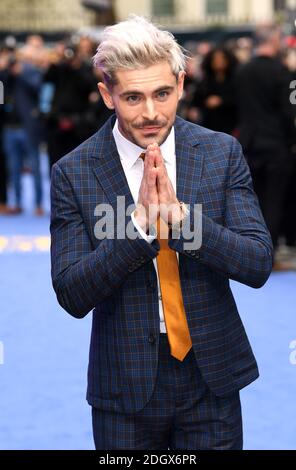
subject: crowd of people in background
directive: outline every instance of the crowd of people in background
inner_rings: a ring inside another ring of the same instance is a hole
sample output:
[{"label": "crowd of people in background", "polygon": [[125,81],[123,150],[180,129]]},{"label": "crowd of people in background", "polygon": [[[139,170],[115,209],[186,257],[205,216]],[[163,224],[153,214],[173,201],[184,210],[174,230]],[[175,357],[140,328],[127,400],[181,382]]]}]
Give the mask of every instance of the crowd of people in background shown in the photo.
[{"label": "crowd of people in background", "polygon": [[[18,47],[11,37],[6,40],[0,52],[0,79],[4,85],[4,104],[0,107],[1,119],[1,134],[0,151],[1,155],[0,212],[13,215],[23,212],[21,176],[25,168],[32,172],[35,192],[35,215],[44,214],[42,203],[43,198],[40,168],[40,147],[45,143],[50,167],[60,158],[78,145],[97,130],[105,121],[109,113],[104,106],[97,89],[98,73],[93,67],[91,59],[95,49],[94,43],[88,38],[80,37],[78,41],[67,40],[48,47],[40,36],[30,35],[23,46]],[[7,188],[10,183],[14,197],[14,207],[7,206]]]},{"label": "crowd of people in background", "polygon": [[[250,167],[256,192],[275,247],[277,247],[280,237],[284,237],[286,245],[296,249],[296,106],[291,100],[291,85],[296,78],[296,37],[284,38],[277,26],[267,25],[259,28],[252,38],[246,37],[225,42],[221,45],[205,42],[184,44],[188,51],[187,72],[184,94],[179,106],[179,116],[213,130],[231,134],[239,139]],[[92,59],[97,45],[90,37],[76,36],[52,45],[45,44],[41,36],[31,34],[22,45],[17,44],[13,37],[7,37],[0,48],[0,80],[4,85],[4,104],[0,106],[0,214],[15,215],[23,212],[22,177],[23,171],[30,171],[34,187],[36,216],[44,215],[42,185],[40,167],[40,152],[46,153],[50,168],[56,161],[94,133],[102,126],[111,113],[105,106],[98,92],[97,85],[101,78],[97,69],[93,68]],[[13,204],[8,204],[8,188],[12,194]]]}]

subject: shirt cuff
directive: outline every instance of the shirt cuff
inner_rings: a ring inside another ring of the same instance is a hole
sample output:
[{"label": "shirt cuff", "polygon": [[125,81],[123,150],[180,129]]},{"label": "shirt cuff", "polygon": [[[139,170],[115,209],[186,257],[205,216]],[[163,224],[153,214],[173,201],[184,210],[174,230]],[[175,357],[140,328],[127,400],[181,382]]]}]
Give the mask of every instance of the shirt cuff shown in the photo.
[{"label": "shirt cuff", "polygon": [[149,230],[149,234],[146,234],[144,230],[140,227],[135,218],[134,213],[135,211],[131,213],[131,218],[134,225],[137,230],[140,234],[142,238],[150,244],[157,238],[157,234],[155,229],[154,226],[150,226]]}]

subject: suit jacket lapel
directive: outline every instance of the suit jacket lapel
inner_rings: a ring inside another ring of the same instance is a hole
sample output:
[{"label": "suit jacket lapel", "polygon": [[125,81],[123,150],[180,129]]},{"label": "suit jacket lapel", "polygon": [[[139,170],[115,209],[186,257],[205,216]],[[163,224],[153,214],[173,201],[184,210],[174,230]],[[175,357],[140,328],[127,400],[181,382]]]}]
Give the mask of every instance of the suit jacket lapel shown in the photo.
[{"label": "suit jacket lapel", "polygon": [[192,204],[197,203],[197,194],[202,174],[203,160],[203,155],[198,150],[198,140],[195,133],[193,134],[185,121],[177,117],[175,124],[175,143],[176,155],[177,177],[177,197],[179,201],[183,201],[187,204]]},{"label": "suit jacket lapel", "polygon": [[93,171],[98,181],[105,193],[112,206],[116,209],[117,196],[124,196],[126,206],[130,205],[134,203],[120,159],[113,136],[112,131],[115,117],[112,116],[97,135],[97,142],[95,145],[95,151],[92,156],[95,159]]}]

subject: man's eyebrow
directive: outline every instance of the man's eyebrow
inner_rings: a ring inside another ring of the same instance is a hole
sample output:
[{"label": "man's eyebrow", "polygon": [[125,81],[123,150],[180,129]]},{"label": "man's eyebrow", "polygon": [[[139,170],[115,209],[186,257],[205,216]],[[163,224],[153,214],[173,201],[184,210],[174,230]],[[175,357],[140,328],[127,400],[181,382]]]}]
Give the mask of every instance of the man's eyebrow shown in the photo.
[{"label": "man's eyebrow", "polygon": [[[133,95],[142,95],[145,93],[138,91],[140,90],[129,90],[120,94],[119,96],[122,97]],[[163,91],[170,91],[174,90],[175,86],[165,85],[163,86],[162,86],[153,91],[153,93],[157,93]]]}]

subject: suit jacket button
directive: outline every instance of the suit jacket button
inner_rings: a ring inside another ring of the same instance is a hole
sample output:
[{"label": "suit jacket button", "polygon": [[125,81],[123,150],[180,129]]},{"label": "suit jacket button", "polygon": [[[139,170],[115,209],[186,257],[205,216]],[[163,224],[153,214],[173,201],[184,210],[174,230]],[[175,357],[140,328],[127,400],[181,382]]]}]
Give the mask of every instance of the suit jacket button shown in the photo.
[{"label": "suit jacket button", "polygon": [[150,333],[148,340],[150,344],[154,344],[155,342],[155,335],[152,333]]}]

